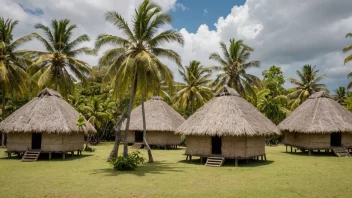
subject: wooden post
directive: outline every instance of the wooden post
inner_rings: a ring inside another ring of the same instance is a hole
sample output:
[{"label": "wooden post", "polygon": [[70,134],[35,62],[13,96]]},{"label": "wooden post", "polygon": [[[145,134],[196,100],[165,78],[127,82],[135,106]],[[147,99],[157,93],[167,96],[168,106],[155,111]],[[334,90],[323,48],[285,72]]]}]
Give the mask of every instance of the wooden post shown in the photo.
[{"label": "wooden post", "polygon": [[190,162],[192,159],[192,155],[190,155]]},{"label": "wooden post", "polygon": [[266,155],[264,155],[264,159],[266,162],[267,158],[266,160]]},{"label": "wooden post", "polygon": [[200,163],[203,164],[203,156],[200,156]]},{"label": "wooden post", "polygon": [[238,159],[235,159],[235,167],[238,167]]},{"label": "wooden post", "polygon": [[49,160],[51,160],[52,156],[50,151],[49,154]]},{"label": "wooden post", "polygon": [[292,147],[290,147],[291,151],[292,154]]},{"label": "wooden post", "polygon": [[74,155],[74,151],[72,151],[71,154],[72,158]]},{"label": "wooden post", "polygon": [[308,152],[308,153],[310,157],[312,153],[310,149]]},{"label": "wooden post", "polygon": [[64,160],[65,158],[65,154],[64,152],[62,156],[63,158]]},{"label": "wooden post", "polygon": [[11,152],[8,152],[8,157],[10,160],[11,156]]}]

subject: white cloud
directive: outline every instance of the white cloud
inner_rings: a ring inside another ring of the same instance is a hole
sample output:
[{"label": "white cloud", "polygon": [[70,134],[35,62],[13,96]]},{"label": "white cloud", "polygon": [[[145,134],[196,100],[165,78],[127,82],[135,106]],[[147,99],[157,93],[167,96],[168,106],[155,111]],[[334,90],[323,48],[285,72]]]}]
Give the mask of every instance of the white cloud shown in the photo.
[{"label": "white cloud", "polygon": [[[185,38],[185,44],[183,48],[175,44],[168,44],[164,47],[176,50],[181,56],[184,64],[188,64],[192,60],[199,60],[205,65],[212,65],[216,63],[208,59],[210,53],[220,51],[218,42],[223,41],[227,43],[230,38],[242,39],[256,50],[250,59],[261,61],[261,69],[251,69],[249,72],[260,76],[263,69],[267,69],[272,65],[282,66],[285,77],[296,77],[295,72],[305,64],[316,65],[320,72],[327,75],[323,82],[328,84],[330,89],[334,89],[340,85],[347,85],[346,74],[352,71],[352,63],[343,66],[343,58],[347,55],[342,53],[341,49],[351,41],[344,38],[345,33],[352,32],[352,12],[350,12],[352,1],[348,0],[331,1],[327,0],[295,1],[267,0],[247,0],[243,6],[235,6],[231,9],[231,13],[226,16],[220,16],[214,25],[215,29],[211,28],[204,24],[199,26],[197,32],[192,33],[183,28],[179,30]],[[23,0],[0,0],[0,15],[7,18],[19,19],[20,23],[15,30],[15,38],[35,31],[33,25],[39,22],[48,25],[52,19],[68,18],[79,27],[76,34],[88,34],[92,40],[88,45],[92,47],[95,39],[99,33],[105,33],[121,35],[119,31],[104,20],[104,13],[113,10],[117,11],[123,15],[127,21],[131,21],[134,10],[143,0],[107,0],[103,1],[89,0],[69,0],[51,1],[33,0],[29,1]],[[175,0],[156,0],[166,11],[175,9],[188,10],[185,6]],[[23,11],[20,5],[31,10],[42,9],[45,13],[40,16],[31,15]],[[85,57],[80,57],[94,66],[97,62],[98,57]],[[24,47],[32,49],[42,48],[37,42],[32,42]],[[177,80],[180,80],[175,64],[167,61],[174,72]],[[204,13],[209,12],[205,8]]]},{"label": "white cloud", "polygon": [[184,11],[188,11],[191,9],[185,6],[181,3],[176,3],[174,7],[173,6],[173,11],[176,11],[178,9],[182,10],[184,13]]},{"label": "white cloud", "polygon": [[208,15],[208,10],[206,9],[205,8],[203,12],[205,16],[207,13]]},{"label": "white cloud", "polygon": [[[224,17],[220,17],[215,24],[215,30],[211,30],[205,25],[201,25],[196,33],[191,33],[182,28],[181,32],[187,40],[184,49],[178,49],[181,55],[185,64],[190,60],[195,59],[200,61],[207,66],[216,63],[208,59],[210,52],[220,52],[218,41],[228,42],[230,38],[242,39],[256,50],[250,59],[261,61],[261,68],[248,70],[254,74],[260,76],[262,71],[273,65],[282,66],[285,77],[296,77],[296,71],[306,64],[316,65],[321,74],[326,74],[326,78],[322,81],[327,84],[330,90],[334,89],[338,86],[347,86],[347,73],[352,71],[352,64],[347,65],[343,65],[343,59],[346,54],[342,54],[342,48],[349,43],[343,36],[348,32],[352,32],[352,13],[349,8],[352,7],[352,1],[348,0],[335,1],[323,0],[302,1],[300,2],[292,1],[270,0],[248,0],[243,6],[235,6],[231,9],[231,13]],[[288,83],[285,83],[287,87],[292,86]]]}]

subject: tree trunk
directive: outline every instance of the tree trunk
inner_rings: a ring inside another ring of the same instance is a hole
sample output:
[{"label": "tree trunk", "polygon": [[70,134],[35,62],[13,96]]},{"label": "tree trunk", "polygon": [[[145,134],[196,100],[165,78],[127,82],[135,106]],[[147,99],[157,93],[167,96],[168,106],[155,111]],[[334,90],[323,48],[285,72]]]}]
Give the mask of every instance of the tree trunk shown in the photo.
[{"label": "tree trunk", "polygon": [[146,94],[142,93],[142,109],[143,125],[143,141],[144,145],[148,152],[148,163],[153,163],[153,159],[150,146],[149,145],[147,142],[146,137],[146,125],[145,110],[144,105],[145,95]]},{"label": "tree trunk", "polygon": [[137,79],[137,69],[135,72],[132,88],[131,92],[131,96],[129,105],[127,115],[127,120],[125,132],[124,137],[124,148],[123,155],[126,159],[128,155],[128,141],[127,141],[129,129],[130,121],[130,119],[132,108],[133,105],[136,92],[138,80]]},{"label": "tree trunk", "polygon": [[[6,103],[5,96],[5,91],[3,88],[2,93],[2,122],[5,118],[5,107]],[[1,146],[4,147],[5,147],[5,132],[2,133],[2,137]]]},{"label": "tree trunk", "polygon": [[118,155],[119,143],[120,145],[121,139],[121,126],[126,117],[126,115],[124,112],[122,116],[119,120],[118,118],[118,121],[116,125],[115,140],[114,146],[107,160],[107,162],[110,162],[112,159],[117,157]]},{"label": "tree trunk", "polygon": [[56,75],[55,77],[55,81],[54,90],[57,91],[58,85],[58,79]]}]

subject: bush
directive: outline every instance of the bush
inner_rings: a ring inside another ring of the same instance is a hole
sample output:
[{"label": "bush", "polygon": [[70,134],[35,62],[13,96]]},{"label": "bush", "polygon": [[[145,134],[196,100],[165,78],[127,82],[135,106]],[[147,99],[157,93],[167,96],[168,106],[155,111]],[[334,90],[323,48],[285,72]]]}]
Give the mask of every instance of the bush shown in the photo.
[{"label": "bush", "polygon": [[126,171],[135,170],[140,163],[141,165],[144,161],[144,158],[140,156],[142,154],[138,151],[136,151],[131,153],[130,153],[127,158],[125,158],[122,156],[120,156],[111,160],[110,163],[111,164],[112,164],[114,169],[117,170]]}]

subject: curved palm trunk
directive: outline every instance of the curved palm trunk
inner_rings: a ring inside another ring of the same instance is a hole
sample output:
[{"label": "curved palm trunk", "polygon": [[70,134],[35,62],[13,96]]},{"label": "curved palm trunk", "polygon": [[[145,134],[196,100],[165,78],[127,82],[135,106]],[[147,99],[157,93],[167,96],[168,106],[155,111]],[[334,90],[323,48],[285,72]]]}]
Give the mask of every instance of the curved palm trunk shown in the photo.
[{"label": "curved palm trunk", "polygon": [[121,117],[119,119],[116,125],[115,141],[114,146],[107,160],[108,162],[112,160],[112,159],[117,157],[118,155],[119,145],[121,141],[122,136],[121,131],[121,126],[126,117],[126,115],[124,112]]},{"label": "curved palm trunk", "polygon": [[[5,91],[3,88],[2,93],[2,122],[5,118],[5,107],[6,103],[5,96]],[[5,147],[5,132],[2,133],[2,137],[1,146],[4,147]]]},{"label": "curved palm trunk", "polygon": [[134,78],[131,92],[131,96],[129,105],[128,109],[127,120],[125,132],[124,137],[124,148],[123,155],[126,159],[128,155],[128,144],[127,140],[128,136],[130,121],[130,119],[132,108],[133,105],[136,92],[138,80],[137,79],[137,72],[136,70]]},{"label": "curved palm trunk", "polygon": [[143,141],[144,145],[146,148],[148,152],[148,163],[153,163],[153,159],[150,146],[149,145],[147,142],[146,137],[146,125],[145,110],[144,105],[145,95],[143,92],[142,97],[142,109],[143,125]]}]

